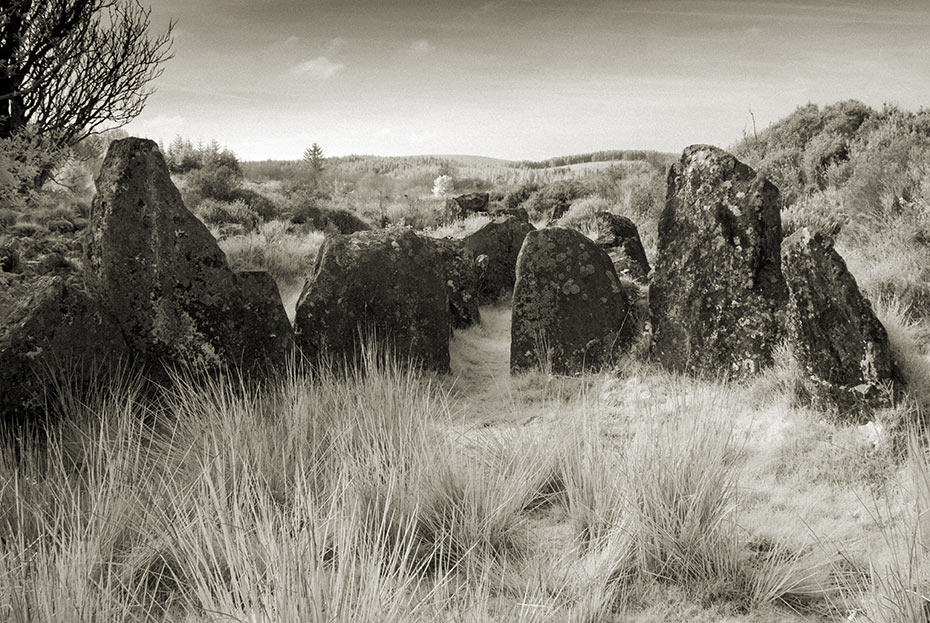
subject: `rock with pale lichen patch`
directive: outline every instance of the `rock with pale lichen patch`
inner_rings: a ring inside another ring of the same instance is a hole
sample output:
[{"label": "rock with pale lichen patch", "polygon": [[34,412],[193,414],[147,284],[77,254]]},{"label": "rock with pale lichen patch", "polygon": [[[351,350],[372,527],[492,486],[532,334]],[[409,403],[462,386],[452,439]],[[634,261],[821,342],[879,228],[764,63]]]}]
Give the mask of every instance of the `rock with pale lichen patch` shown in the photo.
[{"label": "rock with pale lichen patch", "polygon": [[370,340],[387,344],[401,361],[411,360],[427,369],[446,372],[450,365],[448,348],[451,329],[444,278],[439,269],[441,260],[435,246],[410,230],[396,228],[387,230],[360,232],[348,236],[336,235],[327,237],[318,254],[313,274],[304,287],[297,305],[296,317],[297,345],[309,360],[316,361],[325,356],[356,365],[360,363],[364,344]]},{"label": "rock with pale lichen patch", "polygon": [[650,304],[654,326],[653,355],[668,368],[707,377],[747,378],[772,361],[774,347],[783,339],[783,320],[788,291],[781,273],[779,249],[782,238],[778,189],[765,178],[720,148],[697,144],[685,149],[681,158],[669,171],[667,201],[659,222],[657,253],[650,290]]},{"label": "rock with pale lichen patch", "polygon": [[616,355],[631,342],[634,331],[630,302],[620,285],[609,256],[583,234],[571,229],[553,227],[531,232],[527,235],[517,261],[517,278],[514,290],[511,332],[511,371],[517,372],[529,369],[551,367],[552,372],[566,374],[598,369],[612,362]]},{"label": "rock with pale lichen patch", "polygon": [[789,346],[803,373],[805,387],[819,406],[836,409],[853,417],[867,413],[870,409],[890,406],[903,381],[891,355],[886,331],[875,315],[868,300],[863,296],[841,256],[835,251],[832,238],[822,233],[812,233],[805,227],[785,239],[781,249],[782,269],[790,292],[787,319]]}]

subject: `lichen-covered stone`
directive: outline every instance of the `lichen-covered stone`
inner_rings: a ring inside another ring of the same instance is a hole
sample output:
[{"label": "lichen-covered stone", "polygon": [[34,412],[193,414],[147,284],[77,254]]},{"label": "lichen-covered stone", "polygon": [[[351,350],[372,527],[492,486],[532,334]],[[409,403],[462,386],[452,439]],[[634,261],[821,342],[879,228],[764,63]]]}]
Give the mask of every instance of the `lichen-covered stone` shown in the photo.
[{"label": "lichen-covered stone", "polygon": [[484,254],[488,257],[487,266],[479,283],[478,292],[481,303],[491,303],[514,288],[517,257],[527,234],[535,229],[532,225],[516,218],[507,216],[496,218],[463,239],[466,251],[476,258]]},{"label": "lichen-covered stone", "polygon": [[262,352],[242,347],[266,338],[266,328],[240,322],[249,312],[224,255],[205,226],[185,208],[155,142],[130,137],[111,144],[96,184],[98,191],[93,203],[89,263],[102,304],[114,316],[131,348],[148,362],[160,365],[190,365],[201,370],[232,366],[247,370],[264,365]]},{"label": "lichen-covered stone", "polygon": [[551,371],[560,374],[573,374],[588,369],[596,370],[612,361],[616,354],[631,342],[634,330],[629,300],[619,283],[610,259],[604,251],[582,234],[572,229],[553,227],[530,232],[526,237],[517,262],[517,278],[513,296],[510,368],[514,372],[551,365]]},{"label": "lichen-covered stone", "polygon": [[651,269],[636,226],[629,218],[604,211],[595,213],[595,220],[597,235],[595,243],[606,250],[612,259],[617,274],[626,276],[644,283]]},{"label": "lichen-covered stone", "polygon": [[667,368],[710,377],[746,378],[771,362],[773,349],[783,338],[783,322],[787,293],[780,266],[781,231],[778,189],[766,179],[720,148],[697,144],[685,149],[681,158],[669,171],[667,201],[659,222],[657,256],[649,294],[654,326],[653,354]]},{"label": "lichen-covered stone", "polygon": [[241,358],[252,366],[260,366],[269,370],[283,369],[294,346],[294,333],[281,299],[277,285],[273,278],[265,271],[243,271],[233,273],[237,293],[242,297],[242,314],[233,319],[236,326],[232,327],[231,338],[238,338],[240,342],[237,349],[241,354]]},{"label": "lichen-covered stone", "polygon": [[47,400],[54,408],[56,385],[65,384],[76,390],[86,389],[92,382],[105,383],[105,374],[116,371],[121,364],[129,364],[131,354],[116,323],[106,311],[80,287],[60,276],[39,278],[32,284],[33,292],[0,321],[0,422],[16,425],[39,423],[37,419],[45,416]]},{"label": "lichen-covered stone", "polygon": [[388,230],[361,232],[346,236],[329,236],[320,249],[312,276],[305,285],[297,305],[296,319],[297,345],[308,359],[316,362],[322,355],[356,364],[362,342],[371,338],[388,343],[399,358],[413,360],[427,369],[445,372],[449,370],[449,343],[451,328],[445,280],[440,272],[441,259],[434,244],[418,236],[410,230],[394,228]]},{"label": "lichen-covered stone", "polygon": [[462,329],[481,323],[477,288],[480,271],[475,259],[465,250],[464,241],[457,239],[428,239],[434,244],[441,261],[439,268],[443,278],[449,302],[449,310],[453,328]]},{"label": "lichen-covered stone", "polygon": [[862,295],[853,276],[849,272],[844,261],[834,248],[833,240],[824,233],[812,233],[805,227],[784,240],[781,251],[782,269],[790,292],[787,317],[788,344],[804,375],[805,387],[819,405],[853,415],[867,412],[869,408],[887,407],[901,384],[901,377],[891,355],[886,331],[875,315],[868,300]]}]

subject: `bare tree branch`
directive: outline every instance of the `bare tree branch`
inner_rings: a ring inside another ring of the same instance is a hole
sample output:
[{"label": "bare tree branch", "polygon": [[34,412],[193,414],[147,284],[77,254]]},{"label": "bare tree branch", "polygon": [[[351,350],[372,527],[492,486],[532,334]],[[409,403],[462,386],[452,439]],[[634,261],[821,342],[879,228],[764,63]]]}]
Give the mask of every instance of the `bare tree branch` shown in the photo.
[{"label": "bare tree branch", "polygon": [[0,13],[0,138],[7,138],[28,124],[63,148],[107,127],[121,127],[139,115],[152,90],[148,85],[161,74],[163,63],[172,57],[173,21],[164,33],[154,37],[149,35],[151,11],[136,0],[5,0],[9,8]]}]

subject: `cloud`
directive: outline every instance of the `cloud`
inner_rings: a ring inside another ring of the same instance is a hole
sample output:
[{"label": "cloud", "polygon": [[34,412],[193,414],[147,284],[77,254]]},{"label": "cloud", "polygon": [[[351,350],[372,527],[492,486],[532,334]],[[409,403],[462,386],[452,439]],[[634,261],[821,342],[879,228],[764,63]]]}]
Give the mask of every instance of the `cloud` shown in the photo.
[{"label": "cloud", "polygon": [[283,45],[287,46],[291,46],[297,44],[300,40],[300,38],[294,35],[292,35],[288,37],[283,41]]},{"label": "cloud", "polygon": [[297,75],[308,74],[322,80],[327,80],[345,68],[344,64],[332,61],[325,56],[321,56],[299,64],[291,69],[290,74]]},{"label": "cloud", "polygon": [[417,54],[425,54],[430,52],[434,49],[428,40],[422,39],[424,40],[418,40],[412,43],[410,47],[411,51]]}]

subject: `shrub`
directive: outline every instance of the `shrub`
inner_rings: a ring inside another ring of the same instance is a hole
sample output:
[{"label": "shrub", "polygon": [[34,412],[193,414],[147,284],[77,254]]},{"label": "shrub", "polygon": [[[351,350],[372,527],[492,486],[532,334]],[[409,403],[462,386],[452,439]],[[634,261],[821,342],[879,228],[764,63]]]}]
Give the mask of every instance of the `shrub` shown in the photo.
[{"label": "shrub", "polygon": [[526,183],[505,194],[503,201],[507,209],[514,209],[519,207],[541,188],[537,183]]},{"label": "shrub", "polygon": [[318,230],[330,229],[342,234],[349,234],[370,229],[369,225],[356,215],[346,210],[319,207],[311,201],[304,201],[291,211],[291,222],[295,224],[304,224]]},{"label": "shrub", "polygon": [[558,225],[564,227],[568,227],[576,229],[587,235],[596,234],[596,224],[595,213],[602,211],[612,211],[611,206],[605,198],[598,196],[591,196],[573,201],[571,205],[564,215],[558,221]]},{"label": "shrub", "polygon": [[530,198],[521,205],[529,212],[531,220],[546,217],[557,219],[568,209],[573,200],[583,197],[586,193],[585,188],[578,180],[570,179],[548,184],[532,194]]},{"label": "shrub", "polygon": [[195,215],[207,225],[236,224],[243,226],[247,230],[256,229],[261,221],[258,215],[240,200],[228,202],[211,199],[204,199],[195,210]]}]

